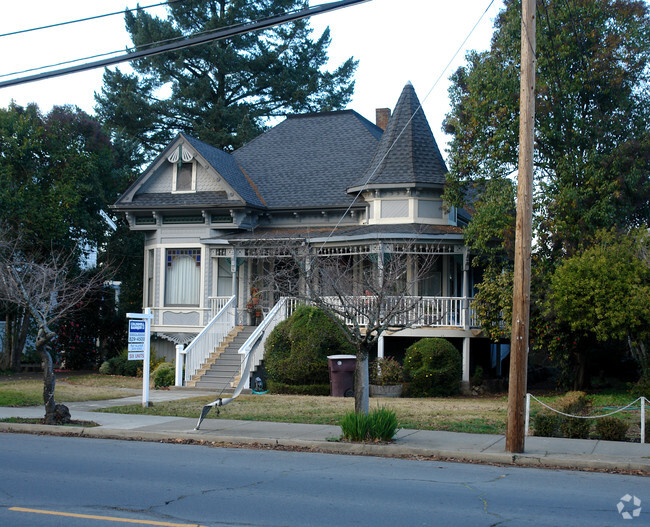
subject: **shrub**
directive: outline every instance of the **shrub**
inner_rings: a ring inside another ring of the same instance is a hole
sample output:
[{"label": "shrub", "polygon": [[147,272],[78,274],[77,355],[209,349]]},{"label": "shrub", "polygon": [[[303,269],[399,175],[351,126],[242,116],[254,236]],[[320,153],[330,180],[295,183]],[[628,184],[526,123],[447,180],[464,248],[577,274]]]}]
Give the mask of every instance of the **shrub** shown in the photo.
[{"label": "shrub", "polygon": [[578,391],[571,391],[560,397],[558,397],[553,405],[556,409],[567,414],[580,415],[585,414],[588,406],[588,401],[584,392]]},{"label": "shrub", "polygon": [[138,370],[141,369],[140,361],[128,361],[128,350],[123,350],[121,354],[108,360],[108,367],[109,375],[119,375],[136,377],[138,374]]},{"label": "shrub", "polygon": [[108,361],[104,361],[101,365],[99,369],[99,373],[103,375],[110,375],[111,373],[111,366],[109,362]]},{"label": "shrub", "polygon": [[403,370],[398,361],[391,357],[386,357],[384,358],[377,358],[370,363],[369,373],[370,379],[370,384],[379,385],[396,385],[401,383],[403,374]]},{"label": "shrub", "polygon": [[164,362],[159,364],[153,372],[154,387],[158,389],[161,388],[165,388],[174,385],[175,381],[175,368],[174,364],[168,362]]},{"label": "shrub", "polygon": [[397,430],[398,425],[397,416],[393,410],[385,408],[377,408],[367,415],[350,412],[343,417],[340,423],[344,438],[353,441],[375,441],[379,440],[388,441],[392,440]]},{"label": "shrub", "polygon": [[327,356],[334,354],[354,354],[355,350],[353,346],[347,339],[343,331],[321,310],[313,307],[303,306],[297,309],[290,318],[278,324],[265,343],[265,367],[270,381],[292,385],[329,384]]},{"label": "shrub", "polygon": [[450,343],[446,340],[441,338],[424,338],[411,345],[406,351],[406,356],[404,362],[404,372],[410,381],[409,395],[415,397],[448,396],[458,394],[462,370],[462,360],[459,351]]},{"label": "shrub", "polygon": [[622,419],[611,416],[607,417],[601,418],[596,421],[596,431],[601,439],[613,441],[624,441],[625,439],[628,428],[628,424]]},{"label": "shrub", "polygon": [[471,386],[480,386],[483,384],[484,380],[484,370],[482,366],[481,365],[477,365],[471,378],[470,382]]},{"label": "shrub", "polygon": [[[578,391],[571,391],[562,396],[557,398],[552,406],[561,412],[574,415],[587,415],[589,402],[584,392]],[[559,428],[562,435],[568,438],[580,438],[584,439],[588,438],[591,424],[588,419],[562,416],[559,420]]]},{"label": "shrub", "polygon": [[302,395],[325,396],[330,396],[330,384],[292,385],[276,382],[269,379],[267,382],[267,388],[269,393],[291,395]]},{"label": "shrub", "polygon": [[560,429],[564,437],[578,439],[585,439],[589,438],[589,433],[591,424],[589,420],[585,419],[570,417],[565,417],[560,420]]},{"label": "shrub", "polygon": [[544,437],[553,437],[557,435],[559,424],[559,419],[557,414],[545,412],[538,412],[533,418],[533,427],[535,436]]}]

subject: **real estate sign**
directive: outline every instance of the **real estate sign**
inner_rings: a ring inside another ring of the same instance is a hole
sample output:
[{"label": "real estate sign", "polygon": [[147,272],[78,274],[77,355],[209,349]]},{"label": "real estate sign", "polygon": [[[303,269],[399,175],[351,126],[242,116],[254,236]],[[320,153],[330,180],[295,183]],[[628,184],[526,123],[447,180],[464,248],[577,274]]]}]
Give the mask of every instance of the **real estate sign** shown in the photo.
[{"label": "real estate sign", "polygon": [[149,377],[150,355],[150,326],[153,316],[147,308],[146,313],[126,313],[129,320],[128,331],[128,360],[143,360],[143,397],[142,401],[143,407],[149,406]]}]

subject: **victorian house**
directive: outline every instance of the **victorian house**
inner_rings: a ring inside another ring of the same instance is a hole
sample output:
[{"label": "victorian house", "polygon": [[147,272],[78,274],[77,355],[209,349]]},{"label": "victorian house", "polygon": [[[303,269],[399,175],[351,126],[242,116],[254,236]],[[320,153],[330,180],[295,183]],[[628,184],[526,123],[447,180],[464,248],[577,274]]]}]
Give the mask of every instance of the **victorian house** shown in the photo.
[{"label": "victorian house", "polygon": [[[152,332],[157,353],[171,356],[186,345],[186,383],[217,387],[237,375],[249,375],[263,359],[263,339],[277,322],[290,314],[293,305],[291,291],[269,291],[263,278],[272,266],[282,265],[273,249],[289,241],[302,246],[307,253],[317,247],[320,255],[353,260],[367,254],[382,255],[369,261],[382,262],[385,255],[402,251],[408,241],[414,267],[419,257],[436,255],[435,262],[409,293],[418,299],[418,320],[401,319],[381,340],[377,354],[399,356],[410,342],[425,336],[442,336],[453,342],[463,354],[463,380],[467,383],[474,364],[489,360],[490,343],[482,337],[470,303],[478,273],[463,242],[463,227],[470,219],[468,212],[445,206],[441,198],[445,181],[446,166],[411,83],[405,86],[393,111],[378,109],[375,124],[351,110],[293,115],[231,154],[184,134],[179,134],[114,205],[114,210],[125,214],[131,229],[145,233],[143,306],[153,313]],[[244,357],[253,348],[256,354],[249,365],[234,359],[232,376],[210,381],[210,368],[238,332],[241,340],[232,353]],[[364,291],[349,291],[350,296],[364,296]],[[421,317],[421,313],[436,313],[440,316]]]}]

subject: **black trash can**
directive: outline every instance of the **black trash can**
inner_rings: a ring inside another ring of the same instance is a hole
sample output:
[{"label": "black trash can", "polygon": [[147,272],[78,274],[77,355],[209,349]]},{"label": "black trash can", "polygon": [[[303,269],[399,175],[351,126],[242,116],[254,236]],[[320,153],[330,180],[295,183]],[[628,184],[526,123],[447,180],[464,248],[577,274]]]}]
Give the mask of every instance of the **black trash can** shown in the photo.
[{"label": "black trash can", "polygon": [[356,355],[332,355],[328,357],[328,363],[331,392],[331,396],[338,397],[349,397],[354,396],[354,373],[356,362]]}]

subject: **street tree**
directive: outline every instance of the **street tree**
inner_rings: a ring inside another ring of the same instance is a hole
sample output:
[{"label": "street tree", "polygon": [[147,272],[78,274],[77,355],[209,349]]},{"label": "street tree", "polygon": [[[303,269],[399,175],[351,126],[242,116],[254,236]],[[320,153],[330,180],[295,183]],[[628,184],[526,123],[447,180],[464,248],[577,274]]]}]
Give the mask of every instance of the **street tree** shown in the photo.
[{"label": "street tree", "polygon": [[[650,19],[648,4],[641,0],[577,0],[573,2],[549,0],[537,4],[537,62],[535,124],[535,218],[537,250],[553,260],[575,252],[583,240],[603,228],[641,226],[650,217],[650,132],[648,128],[650,105]],[[505,8],[497,17],[489,51],[468,53],[467,64],[453,73],[450,91],[452,109],[444,121],[445,131],[451,135],[448,163],[450,167],[448,198],[453,204],[461,204],[467,194],[463,191],[469,182],[508,177],[517,168],[519,119],[520,3],[516,0],[505,0]]]},{"label": "street tree", "polygon": [[[251,32],[224,40],[132,61],[133,75],[117,70],[105,70],[103,89],[95,95],[97,114],[109,127],[137,140],[148,153],[161,150],[178,131],[186,132],[210,144],[226,149],[235,149],[259,134],[269,119],[291,112],[321,111],[343,109],[350,100],[354,88],[353,75],[358,63],[351,58],[331,71],[325,69],[330,38],[329,29],[314,40],[308,21],[303,19],[261,31]],[[306,7],[306,0],[193,0],[184,2],[169,2],[167,19],[158,18],[141,9],[134,13],[127,11],[125,15],[126,28],[136,49],[142,50],[157,42],[180,38],[233,25],[254,21]]]},{"label": "street tree", "polygon": [[106,276],[100,272],[91,273],[78,271],[76,264],[76,254],[73,250],[66,253],[54,250],[46,256],[32,253],[30,248],[21,247],[21,238],[14,233],[5,230],[0,232],[0,301],[20,308],[29,313],[38,328],[35,343],[35,349],[40,355],[44,370],[44,380],[43,397],[45,408],[45,424],[52,424],[69,419],[69,412],[64,406],[55,404],[55,380],[54,365],[50,347],[51,342],[56,336],[53,326],[58,320],[72,310],[79,307],[89,293],[101,287]]},{"label": "street tree", "polygon": [[[24,107],[12,104],[8,108],[0,110],[0,223],[4,229],[14,232],[20,241],[22,250],[41,262],[52,251],[58,254],[74,254],[78,266],[91,253],[100,248],[105,242],[109,231],[99,213],[114,201],[128,179],[128,172],[124,168],[125,155],[119,153],[96,121],[79,109],[70,107],[55,107],[47,114],[42,114],[35,104]],[[6,306],[3,312],[9,323],[7,352],[3,357],[4,367],[14,369],[18,367],[31,322],[31,312],[18,306]]]},{"label": "street tree", "polygon": [[445,313],[423,313],[419,308],[422,296],[416,293],[418,283],[428,277],[436,261],[435,246],[429,254],[420,254],[414,239],[406,242],[377,246],[377,252],[362,252],[357,255],[335,255],[318,248],[311,252],[305,252],[305,246],[299,242],[288,242],[272,249],[260,246],[260,254],[272,258],[273,263],[261,279],[261,289],[273,292],[275,298],[282,296],[292,296],[307,304],[316,306],[325,312],[343,332],[355,349],[356,361],[354,376],[355,412],[367,414],[369,410],[369,356],[376,347],[380,337],[392,327],[408,328],[424,322],[426,317],[428,322],[444,317]]},{"label": "street tree", "polygon": [[[554,272],[550,282],[550,291],[544,306],[544,315],[551,325],[565,325],[580,339],[592,338],[599,342],[621,342],[628,346],[630,354],[638,364],[640,377],[645,380],[650,379],[650,357],[648,353],[648,342],[650,338],[650,267],[644,259],[650,245],[650,237],[645,229],[623,234],[607,231],[599,233],[598,242],[564,261]],[[588,357],[578,358],[577,377],[584,376]],[[574,351],[563,346],[561,340],[560,345],[548,346],[560,354]],[[585,354],[587,350],[584,346],[574,352],[578,354]]]},{"label": "street tree", "polygon": [[[578,370],[585,372],[588,350],[596,341],[579,335],[567,324],[553,323],[543,314],[551,278],[562,260],[588,248],[599,230],[614,228],[621,232],[646,225],[650,216],[650,114],[650,17],[647,3],[639,0],[577,0],[573,2],[549,0],[537,4],[536,29],[536,94],[535,118],[533,240],[531,300],[531,335],[536,347],[560,343],[568,355],[580,357]],[[451,137],[448,161],[450,169],[445,197],[452,205],[472,205],[477,189],[487,190],[476,207],[476,218],[486,211],[493,222],[478,222],[472,229],[473,250],[497,266],[486,271],[478,294],[484,327],[497,329],[495,316],[504,300],[503,291],[510,288],[508,248],[483,243],[499,231],[493,228],[507,222],[511,214],[511,200],[502,200],[502,193],[491,193],[487,182],[502,181],[505,188],[518,166],[520,40],[521,30],[520,1],[508,0],[497,18],[489,51],[468,53],[466,64],[453,74],[450,95],[452,108],[443,125]],[[625,310],[631,305],[624,301],[620,306]],[[582,374],[578,386],[588,379]]]}]

